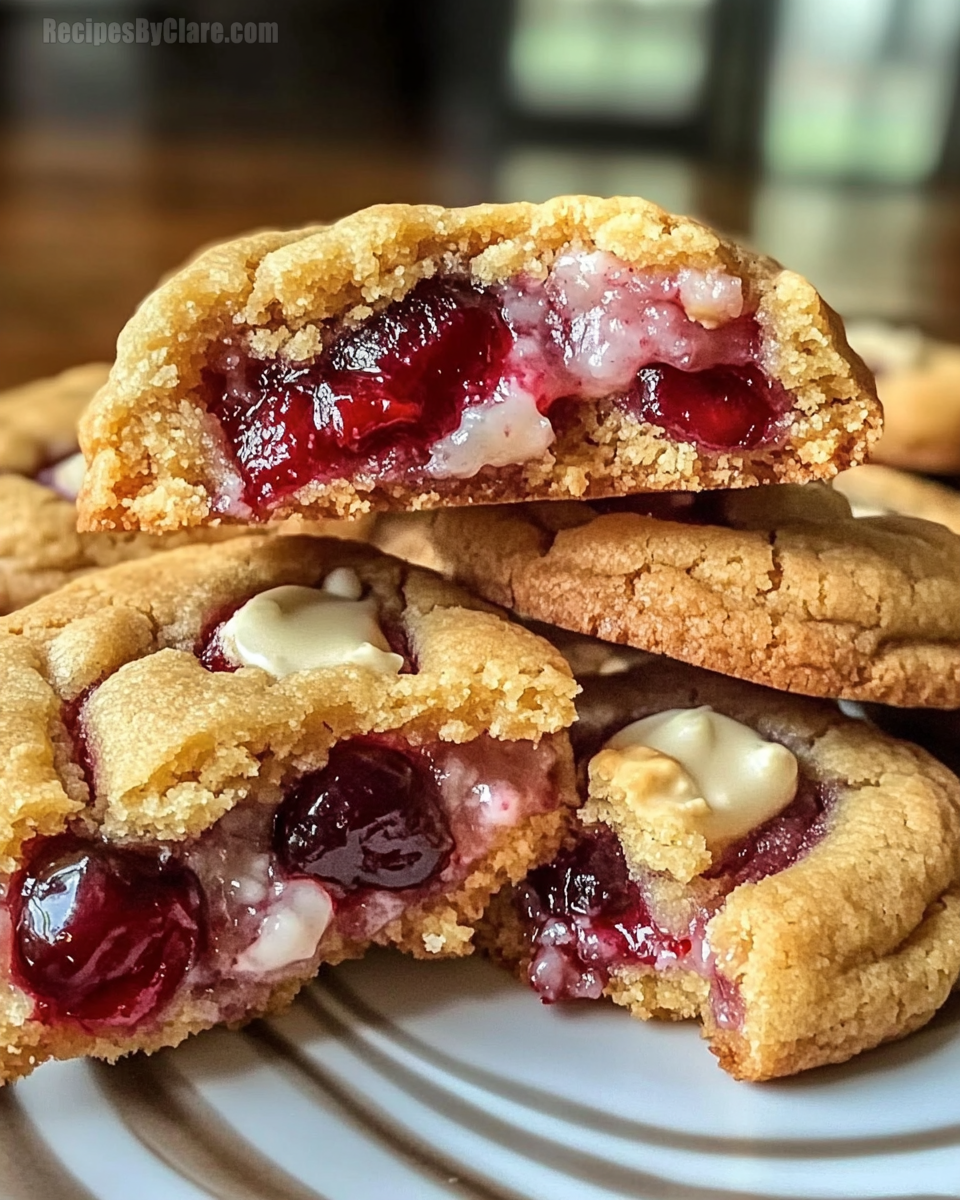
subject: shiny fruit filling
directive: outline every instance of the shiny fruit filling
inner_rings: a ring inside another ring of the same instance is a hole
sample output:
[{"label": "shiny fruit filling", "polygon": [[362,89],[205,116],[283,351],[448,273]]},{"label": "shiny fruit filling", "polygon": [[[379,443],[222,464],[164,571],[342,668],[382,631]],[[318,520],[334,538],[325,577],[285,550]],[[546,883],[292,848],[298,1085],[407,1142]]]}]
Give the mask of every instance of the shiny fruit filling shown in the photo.
[{"label": "shiny fruit filling", "polygon": [[[735,887],[781,871],[798,861],[823,835],[830,799],[825,789],[803,781],[796,798],[784,811],[726,850],[706,874],[688,885],[684,922],[661,918],[657,901],[661,876],[643,869],[630,876],[620,844],[611,830],[601,826],[586,829],[572,849],[565,850],[550,864],[532,871],[515,896],[517,909],[531,947],[528,979],[545,1003],[565,999],[598,999],[615,970],[637,968],[656,970],[678,967],[701,974],[710,980],[713,1016],[721,1026],[735,1026],[741,1014],[736,985],[717,970],[709,943],[709,922]],[[676,897],[669,910],[677,913]]]},{"label": "shiny fruit filling", "polygon": [[221,1020],[237,1019],[264,1000],[273,984],[293,973],[305,976],[315,967],[329,932],[362,943],[411,906],[456,888],[493,846],[503,829],[556,807],[558,753],[549,737],[538,744],[501,742],[485,736],[463,745],[432,743],[414,747],[397,735],[355,738],[335,745],[324,768],[301,777],[276,801],[250,799],[234,808],[196,840],[152,849],[121,847],[73,834],[36,839],[25,848],[25,864],[6,888],[12,978],[34,1001],[34,1018],[45,1022],[73,1021],[86,1028],[128,1030],[158,1017],[176,995],[209,999],[214,988]]},{"label": "shiny fruit filling", "polygon": [[310,361],[257,358],[234,333],[214,346],[203,379],[203,403],[220,424],[239,473],[220,501],[261,515],[308,483],[348,478],[379,480],[470,478],[485,467],[501,467],[542,457],[555,438],[554,421],[564,423],[579,401],[607,401],[676,438],[717,452],[776,444],[792,404],[789,394],[761,370],[759,323],[745,308],[738,277],[686,268],[674,274],[634,270],[609,253],[561,254],[543,282],[520,278],[505,284],[483,286],[454,275],[422,279],[403,297],[353,325],[330,323],[321,352]]}]

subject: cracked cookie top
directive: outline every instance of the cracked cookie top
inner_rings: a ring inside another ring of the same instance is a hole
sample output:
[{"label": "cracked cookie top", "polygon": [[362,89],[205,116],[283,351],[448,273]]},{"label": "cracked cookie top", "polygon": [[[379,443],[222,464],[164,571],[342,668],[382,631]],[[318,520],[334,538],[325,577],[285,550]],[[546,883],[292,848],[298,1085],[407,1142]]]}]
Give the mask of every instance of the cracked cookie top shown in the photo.
[{"label": "cracked cookie top", "polygon": [[453,510],[433,514],[427,531],[431,549],[459,580],[491,600],[533,618],[791,692],[909,706],[960,708],[960,540],[943,526],[896,516],[854,519],[845,498],[831,489],[808,485],[696,496],[638,497],[601,506],[580,504]]},{"label": "cracked cookie top", "polygon": [[502,500],[551,499],[826,478],[864,457],[881,424],[871,376],[846,344],[840,321],[805,280],[692,221],[637,198],[571,198],[450,210],[429,206],[381,205],[325,227],[254,235],[208,250],[158,287],[123,330],[109,382],[84,420],[81,437],[90,467],[79,505],[83,528],[165,530],[213,522],[249,523],[296,513],[310,518]]},{"label": "cracked cookie top", "polygon": [[[0,814],[0,861],[7,869],[21,842],[35,833],[56,834],[71,816],[88,809],[104,837],[122,841],[195,837],[256,788],[292,769],[298,774],[323,766],[332,743],[347,737],[401,730],[412,740],[469,741],[485,733],[496,739],[537,739],[571,724],[576,686],[562,657],[549,645],[451,584],[359,545],[327,538],[251,538],[172,551],[159,560],[130,563],[88,575],[0,622],[0,660],[6,684],[0,703],[0,768],[7,798]],[[403,668],[385,672],[353,660],[280,675],[242,664],[234,643],[219,642],[232,616],[252,598],[276,588],[316,588],[341,568],[351,571]]]}]

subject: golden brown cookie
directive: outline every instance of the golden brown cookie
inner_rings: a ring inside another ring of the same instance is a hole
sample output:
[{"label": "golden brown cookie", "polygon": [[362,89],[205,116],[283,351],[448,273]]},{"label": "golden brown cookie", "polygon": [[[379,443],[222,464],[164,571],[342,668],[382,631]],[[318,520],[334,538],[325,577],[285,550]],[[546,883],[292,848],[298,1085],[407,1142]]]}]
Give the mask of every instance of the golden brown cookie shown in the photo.
[{"label": "golden brown cookie", "polygon": [[524,884],[497,897],[482,935],[489,950],[513,967],[548,1001],[608,996],[640,1018],[697,1018],[721,1066],[739,1079],[764,1080],[839,1061],[921,1027],[945,1001],[960,971],[960,781],[918,748],[841,715],[833,705],[794,698],[662,660],[613,677],[586,679],[574,739],[585,795],[579,826],[552,864],[534,870]]},{"label": "golden brown cookie", "polygon": [[849,328],[851,344],[877,375],[877,385],[884,411],[884,432],[870,456],[877,461],[908,470],[942,474],[960,474],[960,346],[935,340],[915,329],[892,326],[879,322],[852,322]]},{"label": "golden brown cookie", "polygon": [[486,598],[530,617],[790,692],[908,706],[960,707],[960,539],[942,526],[901,517],[854,519],[842,495],[819,485],[608,502],[603,506],[581,504],[510,506],[433,513],[432,547],[451,574]]},{"label": "golden brown cookie", "polygon": [[92,397],[108,378],[110,364],[92,363],[70,369],[56,376],[35,381],[0,393],[0,472],[12,472],[32,477],[44,468],[73,454],[78,449],[77,426],[80,415]]},{"label": "golden brown cookie", "polygon": [[945,526],[956,534],[960,534],[960,492],[950,487],[897,469],[876,464],[867,464],[842,472],[833,481],[833,486],[846,497],[856,518],[895,514],[934,522]]},{"label": "golden brown cookie", "polygon": [[81,430],[90,470],[79,504],[83,528],[167,530],[213,522],[249,522],[287,515],[348,516],[371,510],[723,487],[825,478],[863,458],[879,430],[880,412],[869,373],[847,346],[839,320],[806,281],[693,221],[634,198],[561,197],[540,205],[521,203],[450,210],[429,206],[383,205],[357,213],[327,228],[253,235],[207,251],[149,296],[120,336],[116,366]]},{"label": "golden brown cookie", "polygon": [[556,851],[575,795],[568,735],[576,686],[561,656],[548,644],[443,580],[350,542],[291,537],[238,539],[216,546],[190,547],[89,575],[0,622],[0,775],[0,867],[4,875],[0,1077],[22,1075],[47,1058],[89,1054],[106,1058],[175,1044],[193,1031],[267,1012],[289,1000],[320,964],[358,955],[372,942],[395,945],[424,958],[470,953],[474,925],[492,893]]}]

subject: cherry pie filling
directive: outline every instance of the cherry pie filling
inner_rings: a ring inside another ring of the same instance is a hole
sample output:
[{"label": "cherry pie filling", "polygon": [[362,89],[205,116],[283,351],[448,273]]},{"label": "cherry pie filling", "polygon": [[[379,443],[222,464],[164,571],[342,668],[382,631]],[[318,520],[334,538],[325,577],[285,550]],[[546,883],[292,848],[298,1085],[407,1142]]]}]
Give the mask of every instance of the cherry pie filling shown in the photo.
[{"label": "cherry pie filling", "polygon": [[497,741],[485,735],[463,745],[436,742],[414,745],[398,734],[357,737],[335,744],[325,767],[289,782],[279,800],[248,798],[193,841],[150,846],[109,844],[80,826],[59,836],[36,838],[24,848],[24,865],[7,883],[0,913],[13,981],[33,1000],[33,1018],[50,1024],[71,1022],[93,1032],[126,1031],[157,1023],[173,999],[206,1005],[212,1020],[236,1020],[265,999],[272,986],[292,973],[308,974],[328,946],[367,941],[407,910],[456,889],[490,850],[503,829],[558,805],[557,752],[548,736],[539,743]]},{"label": "cherry pie filling", "polygon": [[309,361],[257,357],[240,329],[213,345],[203,377],[201,401],[220,424],[229,453],[218,504],[223,512],[262,516],[308,483],[341,479],[422,482],[471,477],[481,470],[539,459],[586,402],[602,402],[710,452],[776,447],[789,424],[793,397],[763,370],[760,326],[741,295],[741,280],[720,272],[635,270],[608,252],[561,254],[544,281],[522,278],[486,286],[452,274],[423,279],[403,297],[354,324],[330,321],[319,331],[323,348]]},{"label": "cherry pie filling", "polygon": [[726,849],[708,872],[686,885],[680,905],[673,891],[669,907],[661,902],[663,877],[642,868],[630,874],[617,836],[605,826],[586,827],[574,846],[561,852],[550,864],[533,870],[516,893],[516,906],[531,952],[528,981],[546,1004],[565,999],[599,999],[614,972],[642,968],[657,971],[674,968],[696,973],[709,981],[712,1013],[719,1027],[737,1028],[743,1016],[736,984],[719,972],[709,940],[709,922],[737,886],[765,878],[796,863],[824,834],[832,798],[828,788],[802,778],[796,797],[781,813]]}]

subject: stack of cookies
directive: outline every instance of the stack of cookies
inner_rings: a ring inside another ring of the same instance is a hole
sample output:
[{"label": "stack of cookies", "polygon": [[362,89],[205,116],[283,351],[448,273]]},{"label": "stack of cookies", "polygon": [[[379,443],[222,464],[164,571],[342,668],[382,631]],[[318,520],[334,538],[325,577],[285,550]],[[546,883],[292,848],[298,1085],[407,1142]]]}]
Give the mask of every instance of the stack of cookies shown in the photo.
[{"label": "stack of cookies", "polygon": [[[255,235],[205,252],[146,299],[120,336],[116,364],[83,415],[78,547],[136,545],[136,560],[85,573],[0,621],[3,898],[2,1074],[12,1079],[47,1058],[158,1048],[221,1021],[240,1021],[284,1005],[321,965],[359,955],[374,942],[430,959],[485,949],[548,1001],[614,999],[640,1017],[697,1018],[722,1065],[738,1078],[764,1079],[843,1059],[923,1025],[945,1000],[960,972],[960,781],[924,750],[880,732],[865,705],[960,708],[960,540],[940,526],[899,517],[857,518],[830,479],[864,460],[881,427],[873,380],[808,282],[704,228],[640,200],[574,198],[461,210],[383,205],[321,229]],[[375,514],[379,547],[318,535],[317,521],[347,522]],[[150,551],[157,535],[204,543]]]}]

